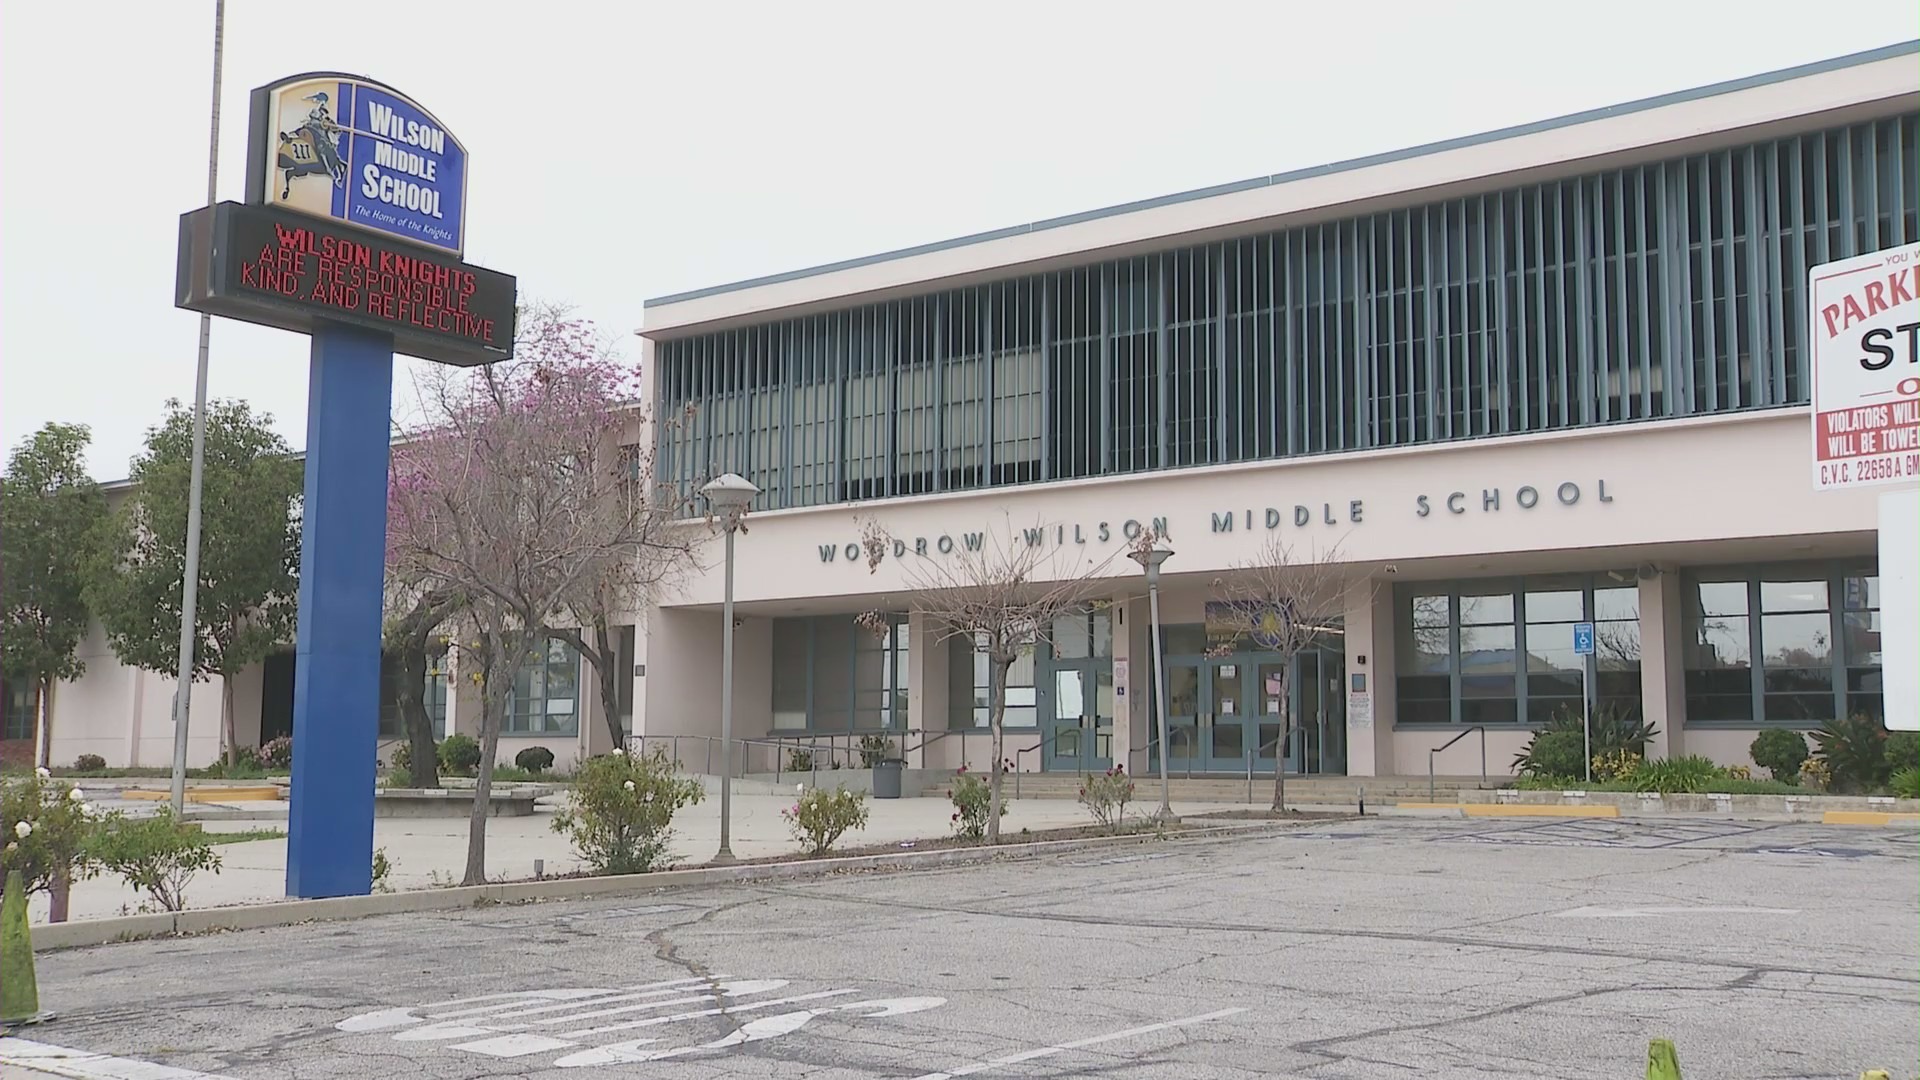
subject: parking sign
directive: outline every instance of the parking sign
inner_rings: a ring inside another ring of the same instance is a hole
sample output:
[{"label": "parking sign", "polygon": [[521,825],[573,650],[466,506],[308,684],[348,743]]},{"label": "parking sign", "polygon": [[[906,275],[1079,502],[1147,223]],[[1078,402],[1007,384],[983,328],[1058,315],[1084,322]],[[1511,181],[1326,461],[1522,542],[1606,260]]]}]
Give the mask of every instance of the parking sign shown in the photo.
[{"label": "parking sign", "polygon": [[1576,655],[1583,656],[1593,655],[1595,651],[1595,641],[1594,624],[1589,622],[1574,623],[1573,632],[1573,647]]}]

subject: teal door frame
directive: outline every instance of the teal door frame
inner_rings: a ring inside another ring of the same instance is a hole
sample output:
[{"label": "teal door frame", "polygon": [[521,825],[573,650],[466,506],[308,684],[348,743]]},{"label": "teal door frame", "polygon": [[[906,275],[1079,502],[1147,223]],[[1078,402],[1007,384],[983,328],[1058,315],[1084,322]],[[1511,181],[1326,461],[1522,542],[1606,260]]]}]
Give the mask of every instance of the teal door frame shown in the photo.
[{"label": "teal door frame", "polygon": [[1045,649],[1035,664],[1043,744],[1040,752],[1043,772],[1102,772],[1112,766],[1111,747],[1116,700],[1113,695],[1112,657],[1106,656],[1063,659],[1049,657]]},{"label": "teal door frame", "polygon": [[[1251,650],[1223,656],[1169,655],[1165,661],[1168,683],[1169,772],[1177,774],[1240,774],[1271,775],[1282,755],[1280,717],[1275,699],[1267,693],[1267,680],[1278,672],[1280,661],[1276,653]],[[1292,729],[1285,740],[1284,757],[1288,774],[1345,774],[1344,653],[1337,641],[1309,647],[1296,654],[1286,688]],[[1158,768],[1158,747],[1149,756],[1149,768]]]}]

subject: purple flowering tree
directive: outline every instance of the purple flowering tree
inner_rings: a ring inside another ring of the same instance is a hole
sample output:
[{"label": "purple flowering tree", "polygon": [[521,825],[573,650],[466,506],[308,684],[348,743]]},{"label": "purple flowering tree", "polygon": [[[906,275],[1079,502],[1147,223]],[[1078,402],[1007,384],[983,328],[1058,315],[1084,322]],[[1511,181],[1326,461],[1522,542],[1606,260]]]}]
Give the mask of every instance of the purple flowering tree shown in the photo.
[{"label": "purple flowering tree", "polygon": [[455,638],[481,696],[480,758],[464,883],[484,882],[486,818],[493,772],[515,672],[546,640],[592,583],[621,577],[620,564],[635,559],[641,522],[632,510],[633,476],[621,439],[633,421],[638,369],[612,358],[592,324],[554,306],[523,309],[514,359],[476,369],[434,368],[417,383],[422,416],[400,432],[393,451],[389,501],[389,567],[394,581],[418,603],[433,596],[458,598],[450,614],[461,630]]}]

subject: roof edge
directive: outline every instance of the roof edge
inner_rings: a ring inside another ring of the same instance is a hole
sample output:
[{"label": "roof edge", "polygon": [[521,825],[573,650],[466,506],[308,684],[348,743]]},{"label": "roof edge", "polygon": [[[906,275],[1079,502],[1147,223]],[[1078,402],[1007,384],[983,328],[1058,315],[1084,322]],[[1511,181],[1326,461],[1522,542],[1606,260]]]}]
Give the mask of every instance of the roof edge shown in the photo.
[{"label": "roof edge", "polygon": [[1726,94],[1920,53],[1920,38],[1778,70],[1494,130],[1346,160],[1189,190],[849,259],[646,299],[643,308],[669,305],[994,241],[1146,210],[1416,158]]}]

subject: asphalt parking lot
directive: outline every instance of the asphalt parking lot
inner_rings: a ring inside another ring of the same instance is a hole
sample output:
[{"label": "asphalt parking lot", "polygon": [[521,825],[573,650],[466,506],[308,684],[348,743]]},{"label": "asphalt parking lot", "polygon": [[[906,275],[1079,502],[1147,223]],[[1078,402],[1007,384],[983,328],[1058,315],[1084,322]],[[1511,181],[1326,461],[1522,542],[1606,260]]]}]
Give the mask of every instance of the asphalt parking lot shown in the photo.
[{"label": "asphalt parking lot", "polygon": [[116,1058],[167,1066],[153,1080],[420,1077],[1253,1077],[1641,1077],[1649,1037],[1674,1038],[1687,1077],[1855,1077],[1871,1066],[1912,1078],[1920,1052],[1920,884],[1914,830],[1699,821],[1324,821],[1231,840],[1184,840],[937,870],[843,875],[799,882],[662,891],[648,896],[398,916],[59,952],[39,958],[42,1005],[62,1015],[0,1048],[0,1071],[25,1076],[27,1055],[72,1051],[101,1055],[56,1066],[75,1076],[133,1076]]}]

